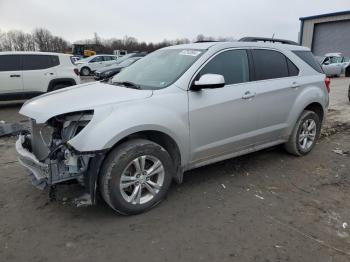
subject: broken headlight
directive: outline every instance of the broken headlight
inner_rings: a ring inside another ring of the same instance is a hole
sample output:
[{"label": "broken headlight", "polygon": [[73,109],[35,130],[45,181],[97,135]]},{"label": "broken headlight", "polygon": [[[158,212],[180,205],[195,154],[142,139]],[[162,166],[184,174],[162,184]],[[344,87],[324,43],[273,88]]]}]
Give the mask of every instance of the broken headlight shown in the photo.
[{"label": "broken headlight", "polygon": [[61,126],[60,131],[61,129],[61,139],[64,141],[68,141],[80,133],[87,125],[91,120],[93,116],[93,110],[86,110],[88,111],[84,111],[74,112],[62,115],[56,116],[55,119]]}]

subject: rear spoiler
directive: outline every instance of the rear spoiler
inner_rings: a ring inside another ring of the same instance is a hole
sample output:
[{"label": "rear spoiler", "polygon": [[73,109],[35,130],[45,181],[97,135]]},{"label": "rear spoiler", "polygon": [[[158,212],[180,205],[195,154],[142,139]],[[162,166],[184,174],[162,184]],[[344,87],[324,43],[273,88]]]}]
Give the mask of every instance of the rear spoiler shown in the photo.
[{"label": "rear spoiler", "polygon": [[290,40],[280,39],[273,38],[257,37],[245,37],[238,40],[241,42],[266,42],[277,43],[293,45],[299,45],[299,44],[295,42]]}]

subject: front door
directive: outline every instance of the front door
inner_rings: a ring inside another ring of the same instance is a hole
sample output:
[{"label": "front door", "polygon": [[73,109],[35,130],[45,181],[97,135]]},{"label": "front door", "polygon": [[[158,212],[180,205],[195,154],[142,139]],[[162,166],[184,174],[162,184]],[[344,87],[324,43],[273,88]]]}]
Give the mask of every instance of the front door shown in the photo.
[{"label": "front door", "polygon": [[21,60],[21,56],[19,55],[0,55],[0,94],[5,95],[3,94],[10,95],[18,93],[16,94],[21,94],[23,91],[22,79]]},{"label": "front door", "polygon": [[212,89],[203,89],[199,91],[189,91],[189,113],[191,148],[192,155],[191,160],[194,165],[216,157],[224,156],[237,151],[240,151],[253,146],[256,126],[256,116],[257,112],[254,102],[254,96],[256,91],[254,83],[249,83],[250,79],[248,56],[246,50],[228,50],[218,54],[209,61],[199,72],[195,79],[196,81],[201,76],[205,74],[219,74],[224,76],[226,85],[222,88]]}]

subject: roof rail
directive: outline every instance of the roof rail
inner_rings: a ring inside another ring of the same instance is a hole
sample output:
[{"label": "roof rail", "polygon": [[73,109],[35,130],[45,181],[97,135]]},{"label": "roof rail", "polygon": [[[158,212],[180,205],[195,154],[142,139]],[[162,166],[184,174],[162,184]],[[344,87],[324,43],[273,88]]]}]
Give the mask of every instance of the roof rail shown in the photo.
[{"label": "roof rail", "polygon": [[266,42],[277,43],[293,45],[299,45],[299,44],[295,42],[290,40],[280,39],[273,38],[257,37],[245,37],[238,40],[241,42]]},{"label": "roof rail", "polygon": [[193,42],[196,43],[202,43],[215,42],[219,42],[221,41],[213,40],[200,40]]}]

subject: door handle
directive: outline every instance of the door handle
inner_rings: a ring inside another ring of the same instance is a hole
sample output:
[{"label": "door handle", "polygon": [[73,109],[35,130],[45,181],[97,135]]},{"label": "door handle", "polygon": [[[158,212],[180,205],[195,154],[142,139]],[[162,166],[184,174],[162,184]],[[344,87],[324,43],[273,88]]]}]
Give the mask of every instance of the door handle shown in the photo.
[{"label": "door handle", "polygon": [[251,91],[246,91],[242,97],[242,99],[249,99],[254,98],[256,94],[254,93],[249,92]]},{"label": "door handle", "polygon": [[9,76],[12,78],[15,77],[21,77],[21,75],[15,74]]}]

